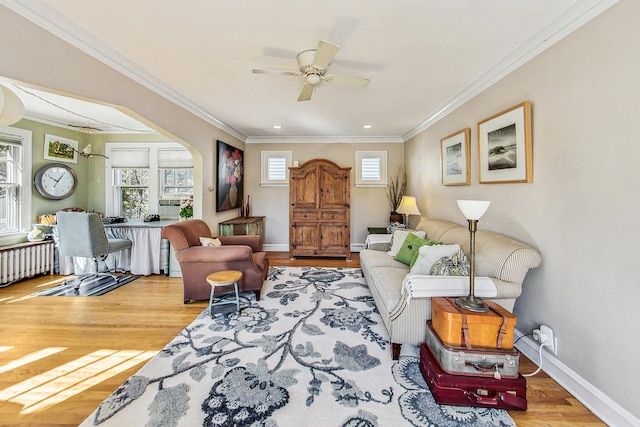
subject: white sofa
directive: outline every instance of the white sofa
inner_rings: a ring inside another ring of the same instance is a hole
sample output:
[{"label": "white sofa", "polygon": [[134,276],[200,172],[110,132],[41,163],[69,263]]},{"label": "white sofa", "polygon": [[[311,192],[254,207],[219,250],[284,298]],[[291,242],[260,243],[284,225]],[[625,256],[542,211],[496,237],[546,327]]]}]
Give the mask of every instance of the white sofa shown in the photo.
[{"label": "white sofa", "polygon": [[[379,244],[373,249],[366,249],[360,252],[360,262],[363,273],[390,336],[392,355],[393,359],[398,359],[401,344],[419,345],[425,341],[426,323],[431,317],[431,298],[408,298],[409,294],[403,287],[403,282],[410,270],[408,265],[398,261],[387,254],[388,246],[382,248]],[[540,253],[530,246],[494,232],[479,230],[476,234],[476,276],[488,276],[495,285],[497,293],[495,298],[488,298],[512,312],[517,297],[521,294],[523,281],[529,269],[538,267],[542,260]],[[458,244],[466,255],[469,256],[469,233],[468,226],[461,226],[450,221],[423,219],[416,228],[425,232],[427,238],[447,245]],[[436,280],[444,276],[431,276],[428,280]]]}]

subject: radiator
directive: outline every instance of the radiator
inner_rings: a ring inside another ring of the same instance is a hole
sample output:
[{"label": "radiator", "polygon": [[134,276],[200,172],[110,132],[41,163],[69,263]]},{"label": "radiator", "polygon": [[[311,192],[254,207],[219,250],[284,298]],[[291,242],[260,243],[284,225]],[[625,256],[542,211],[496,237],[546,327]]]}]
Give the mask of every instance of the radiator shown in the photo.
[{"label": "radiator", "polygon": [[4,247],[0,247],[0,285],[5,285],[22,279],[40,274],[49,272],[53,273],[54,263],[54,241],[45,241],[43,242],[31,242]]}]

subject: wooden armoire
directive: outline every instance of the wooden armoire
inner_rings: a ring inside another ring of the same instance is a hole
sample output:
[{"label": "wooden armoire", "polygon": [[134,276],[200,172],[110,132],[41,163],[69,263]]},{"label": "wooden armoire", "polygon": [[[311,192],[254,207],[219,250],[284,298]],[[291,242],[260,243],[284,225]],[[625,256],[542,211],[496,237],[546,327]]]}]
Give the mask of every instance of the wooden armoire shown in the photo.
[{"label": "wooden armoire", "polygon": [[350,261],[350,167],[342,168],[330,161],[325,159],[310,160],[299,166],[290,168],[289,254],[291,259],[300,256],[333,257],[345,257]]}]

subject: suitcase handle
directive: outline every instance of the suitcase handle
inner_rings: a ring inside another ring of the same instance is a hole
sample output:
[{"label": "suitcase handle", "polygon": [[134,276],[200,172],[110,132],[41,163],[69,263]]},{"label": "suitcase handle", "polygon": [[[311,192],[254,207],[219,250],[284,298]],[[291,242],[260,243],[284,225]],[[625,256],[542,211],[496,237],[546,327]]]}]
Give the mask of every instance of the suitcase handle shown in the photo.
[{"label": "suitcase handle", "polygon": [[504,368],[504,364],[502,363],[496,363],[491,365],[485,366],[483,366],[478,363],[470,361],[465,361],[465,365],[473,367],[476,370],[482,372],[498,371],[500,368]]},{"label": "suitcase handle", "polygon": [[470,392],[465,392],[467,396],[472,402],[487,406],[495,406],[501,402],[507,405],[516,409],[526,410],[527,406],[527,402],[524,398],[508,393],[497,392],[493,397],[481,396],[477,394]]}]

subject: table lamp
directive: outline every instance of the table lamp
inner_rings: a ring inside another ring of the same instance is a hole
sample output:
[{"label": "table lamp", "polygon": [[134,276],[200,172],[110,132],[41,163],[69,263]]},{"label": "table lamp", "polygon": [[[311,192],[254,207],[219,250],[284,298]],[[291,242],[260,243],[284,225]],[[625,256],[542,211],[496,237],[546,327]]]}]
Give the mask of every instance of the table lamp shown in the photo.
[{"label": "table lamp", "polygon": [[477,222],[484,214],[490,205],[490,201],[464,200],[457,200],[458,206],[468,221],[470,234],[470,273],[469,277],[470,287],[469,295],[465,297],[460,297],[456,299],[456,305],[465,309],[476,312],[484,312],[488,311],[488,306],[480,299],[475,297],[474,292],[475,260],[475,233],[477,229]]},{"label": "table lamp", "polygon": [[396,212],[404,216],[404,222],[408,227],[408,215],[421,215],[420,211],[419,211],[417,206],[415,197],[411,196],[403,196],[401,200],[400,204],[396,210]]}]

